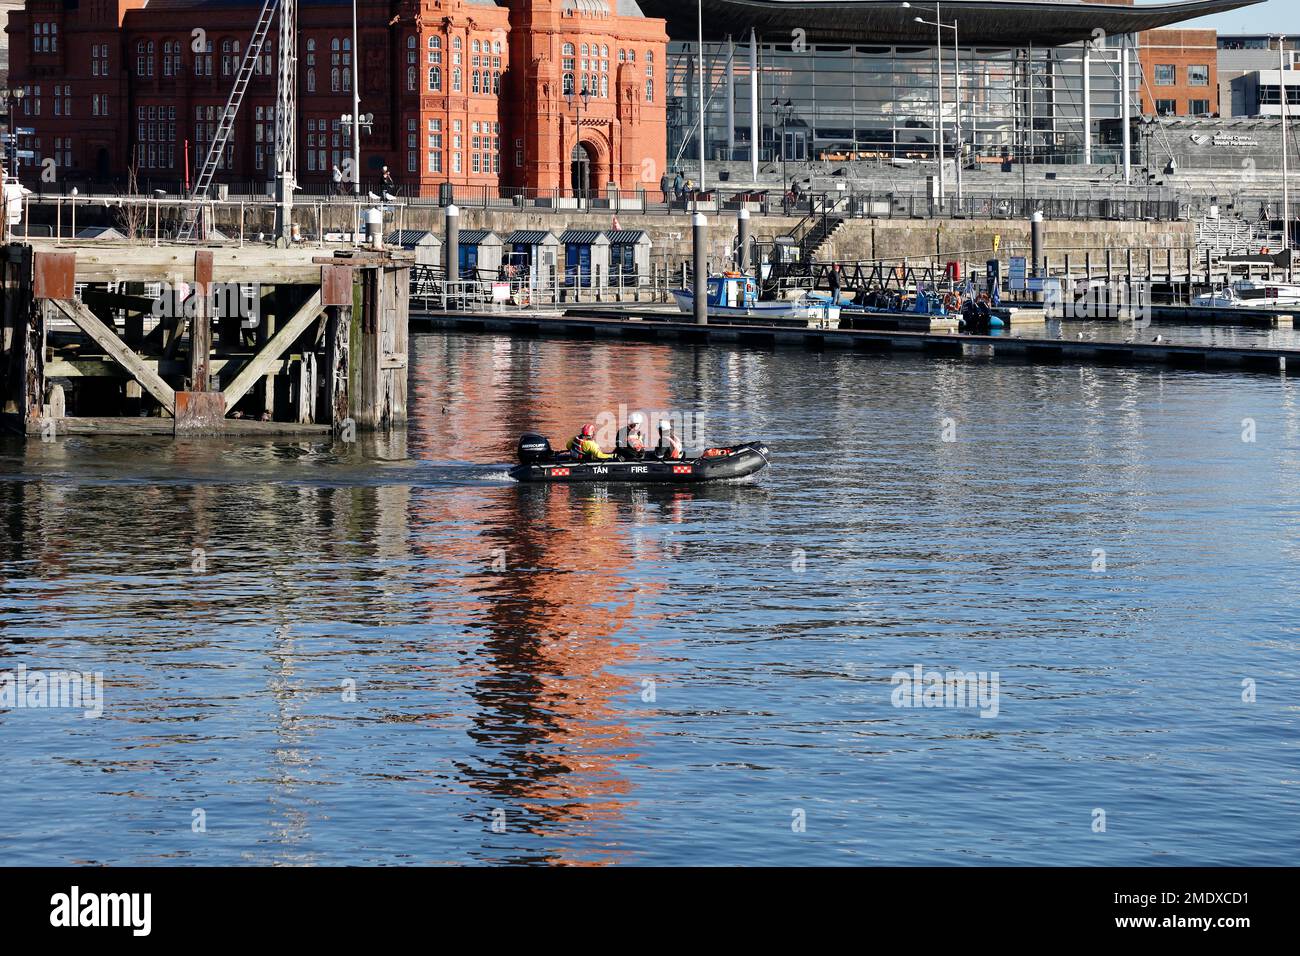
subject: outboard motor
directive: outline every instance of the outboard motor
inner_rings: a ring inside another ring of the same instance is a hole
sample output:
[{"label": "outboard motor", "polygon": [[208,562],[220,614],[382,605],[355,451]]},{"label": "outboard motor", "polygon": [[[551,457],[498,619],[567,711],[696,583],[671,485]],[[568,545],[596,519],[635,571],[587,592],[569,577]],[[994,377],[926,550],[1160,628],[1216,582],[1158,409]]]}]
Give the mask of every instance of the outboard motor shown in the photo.
[{"label": "outboard motor", "polygon": [[553,461],[555,456],[548,440],[545,436],[533,433],[527,433],[522,435],[518,443],[517,452],[519,462],[523,465],[544,464]]}]

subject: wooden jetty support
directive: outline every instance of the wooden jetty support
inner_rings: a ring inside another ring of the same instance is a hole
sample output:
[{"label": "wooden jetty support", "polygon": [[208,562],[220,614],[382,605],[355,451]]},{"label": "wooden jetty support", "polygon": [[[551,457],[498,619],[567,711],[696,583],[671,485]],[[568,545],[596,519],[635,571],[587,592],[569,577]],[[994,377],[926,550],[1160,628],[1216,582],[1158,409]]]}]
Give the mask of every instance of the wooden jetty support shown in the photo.
[{"label": "wooden jetty support", "polygon": [[59,246],[34,241],[7,245],[0,257],[3,337],[0,359],[0,426],[29,435],[170,433],[174,434],[245,433],[350,433],[405,424],[410,255],[373,249],[327,252],[317,249],[121,245]]},{"label": "wooden jetty support", "polygon": [[438,312],[412,313],[415,330],[427,329],[525,336],[552,336],[588,339],[602,337],[641,342],[723,343],[762,348],[790,347],[814,350],[840,349],[873,353],[905,352],[984,360],[992,358],[1048,364],[1133,365],[1157,365],[1188,369],[1231,369],[1278,373],[1287,369],[1289,361],[1300,364],[1300,349],[1206,346],[1148,342],[1114,342],[1003,335],[985,335],[739,324],[733,319],[724,324],[701,325],[677,320],[677,315],[660,311],[630,312],[623,318],[595,317],[583,314],[547,315],[523,311],[486,313]]}]

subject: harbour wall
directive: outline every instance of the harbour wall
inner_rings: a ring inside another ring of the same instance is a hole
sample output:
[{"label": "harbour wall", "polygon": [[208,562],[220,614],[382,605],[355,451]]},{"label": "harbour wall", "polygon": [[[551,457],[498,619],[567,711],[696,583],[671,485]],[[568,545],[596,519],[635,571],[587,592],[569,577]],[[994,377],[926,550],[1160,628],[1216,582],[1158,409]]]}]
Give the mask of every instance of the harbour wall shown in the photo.
[{"label": "harbour wall", "polygon": [[[1030,254],[1030,227],[1028,221],[863,219],[845,219],[816,253],[819,261],[841,261],[924,259],[981,261],[992,256],[996,244],[1001,257]],[[569,228],[611,230],[615,215],[622,230],[645,230],[653,242],[653,261],[679,263],[691,258],[691,213],[683,211],[651,215],[633,212],[605,213],[509,210],[461,206],[461,229],[489,228],[503,237],[516,230],[550,230],[558,234]],[[1195,247],[1195,224],[1190,221],[1168,222],[1099,220],[1091,221],[1048,221],[1044,254],[1056,260],[1068,254],[1080,261],[1087,252],[1099,261],[1110,250],[1118,265],[1130,249],[1145,262],[1145,250],[1183,250]],[[431,230],[441,237],[445,231],[443,209],[435,206],[402,206],[385,222],[385,229]],[[736,231],[735,212],[709,214],[709,262],[720,265],[730,254]],[[753,216],[750,235],[761,242],[792,233],[804,216]],[[238,209],[227,206],[218,209],[218,224],[228,235],[238,231]],[[325,220],[326,229],[346,230],[350,207],[331,209]],[[317,208],[305,203],[296,209],[296,219],[311,228]],[[271,228],[271,223],[255,224],[252,209],[245,216],[245,233]]]}]

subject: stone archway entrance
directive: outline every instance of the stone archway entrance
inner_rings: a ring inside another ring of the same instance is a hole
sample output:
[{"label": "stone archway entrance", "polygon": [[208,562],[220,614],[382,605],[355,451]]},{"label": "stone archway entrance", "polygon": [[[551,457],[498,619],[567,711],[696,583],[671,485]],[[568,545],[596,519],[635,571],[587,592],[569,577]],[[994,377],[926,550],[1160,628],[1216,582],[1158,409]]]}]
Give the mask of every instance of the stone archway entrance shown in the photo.
[{"label": "stone archway entrance", "polygon": [[574,145],[570,155],[571,186],[574,196],[580,199],[588,199],[597,194],[596,181],[596,156],[591,146],[583,142],[579,142]]}]

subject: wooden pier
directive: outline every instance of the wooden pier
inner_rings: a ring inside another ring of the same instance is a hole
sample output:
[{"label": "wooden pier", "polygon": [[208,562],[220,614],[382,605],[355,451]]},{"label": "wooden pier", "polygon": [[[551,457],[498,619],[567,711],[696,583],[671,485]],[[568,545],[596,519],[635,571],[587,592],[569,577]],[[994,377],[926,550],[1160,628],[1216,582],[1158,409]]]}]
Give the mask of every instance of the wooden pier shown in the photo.
[{"label": "wooden pier", "polygon": [[403,424],[406,418],[409,275],[411,256],[380,250],[275,249],[263,246],[196,248],[191,245],[62,245],[34,242],[6,245],[0,257],[3,337],[0,359],[0,424],[9,430],[45,438],[74,433],[138,434],[296,433],[344,435]]},{"label": "wooden pier", "polygon": [[551,336],[586,339],[601,337],[643,342],[708,344],[721,343],[760,348],[791,347],[817,351],[835,349],[884,354],[901,352],[986,360],[998,359],[1048,364],[1149,365],[1208,370],[1230,369],[1277,373],[1287,371],[1288,361],[1300,363],[1300,349],[1226,347],[1146,342],[1111,342],[1008,335],[988,335],[777,326],[736,323],[700,325],[676,320],[674,315],[660,311],[627,314],[624,318],[593,317],[585,314],[542,315],[522,310],[510,312],[419,312],[411,314],[414,328],[534,337]]}]

